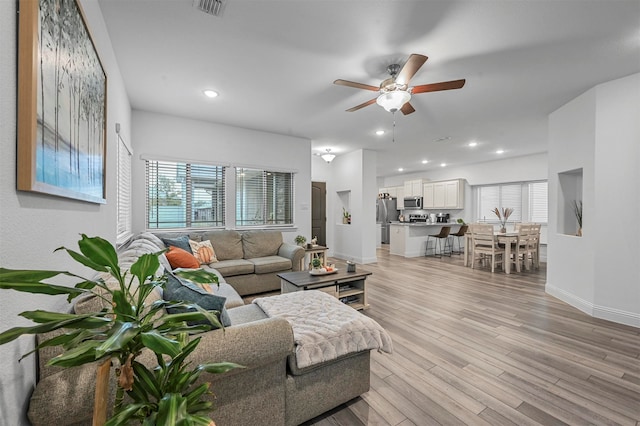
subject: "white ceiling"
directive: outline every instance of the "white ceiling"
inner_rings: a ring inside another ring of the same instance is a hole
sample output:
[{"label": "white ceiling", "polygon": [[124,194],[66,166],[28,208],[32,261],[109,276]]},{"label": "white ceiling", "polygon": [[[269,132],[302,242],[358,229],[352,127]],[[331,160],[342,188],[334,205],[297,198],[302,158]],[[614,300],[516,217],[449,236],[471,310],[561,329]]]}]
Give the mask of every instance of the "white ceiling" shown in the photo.
[{"label": "white ceiling", "polygon": [[[337,155],[361,148],[378,151],[378,176],[396,175],[400,166],[406,174],[437,167],[443,162],[453,166],[497,159],[496,149],[504,149],[503,158],[547,151],[547,114],[597,84],[640,71],[640,0],[516,0],[432,1],[387,0],[383,1],[313,0],[227,0],[221,18],[196,11],[191,0],[99,0],[133,108],[311,139],[314,154],[331,148]],[[375,97],[376,93],[332,84],[338,78],[377,86],[386,76],[387,65],[405,60],[412,53],[427,55],[429,59],[410,82],[415,85],[466,78],[463,89],[414,95],[411,102],[417,112],[406,116],[396,114],[395,142],[391,141],[394,116],[375,104],[352,113],[345,110]],[[201,91],[210,87],[221,94],[217,99],[204,98]],[[479,143],[474,149],[465,145],[473,139]],[[374,134],[379,128],[388,132],[381,137]]]}]

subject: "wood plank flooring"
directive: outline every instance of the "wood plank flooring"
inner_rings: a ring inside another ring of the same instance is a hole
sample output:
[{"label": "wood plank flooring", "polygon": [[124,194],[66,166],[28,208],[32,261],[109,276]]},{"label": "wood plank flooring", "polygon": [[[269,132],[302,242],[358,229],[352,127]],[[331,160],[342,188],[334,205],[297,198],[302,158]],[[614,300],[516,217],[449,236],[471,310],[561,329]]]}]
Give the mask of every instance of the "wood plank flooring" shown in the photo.
[{"label": "wood plank flooring", "polygon": [[500,271],[492,274],[489,269],[472,269],[462,266],[462,256],[441,259],[429,258],[407,259],[389,254],[387,249],[378,249],[378,263],[361,266],[374,273],[367,280],[370,309],[365,313],[380,323],[390,334],[394,343],[393,355],[372,352],[371,391],[309,422],[305,426],[410,425],[619,425],[640,426],[640,329],[593,318],[544,293],[546,271],[543,263],[540,270],[507,275]]}]

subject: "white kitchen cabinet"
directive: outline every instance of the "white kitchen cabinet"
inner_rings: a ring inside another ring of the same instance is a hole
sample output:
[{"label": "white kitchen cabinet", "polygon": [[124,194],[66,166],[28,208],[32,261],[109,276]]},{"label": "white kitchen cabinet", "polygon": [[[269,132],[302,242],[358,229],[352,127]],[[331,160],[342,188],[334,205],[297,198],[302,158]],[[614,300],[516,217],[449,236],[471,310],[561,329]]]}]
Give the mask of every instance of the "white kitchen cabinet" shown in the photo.
[{"label": "white kitchen cabinet", "polygon": [[423,197],[423,183],[421,178],[416,180],[404,181],[404,197]]},{"label": "white kitchen cabinet", "polygon": [[435,182],[434,185],[434,208],[444,208],[445,204],[445,183],[443,182]]},{"label": "white kitchen cabinet", "polygon": [[423,208],[427,209],[434,208],[434,184],[432,183],[426,183],[424,184],[423,185]]},{"label": "white kitchen cabinet", "polygon": [[460,179],[436,182],[431,182],[423,184],[423,205],[425,209],[460,209],[464,208],[464,181]]},{"label": "white kitchen cabinet", "polygon": [[463,198],[461,199],[459,190],[460,186],[460,180],[455,180],[453,181],[448,181],[444,183],[444,204],[445,208],[462,208]]},{"label": "white kitchen cabinet", "polygon": [[404,210],[404,199],[405,195],[404,194],[404,188],[402,187],[397,187],[397,203],[396,203],[398,211],[399,210]]},{"label": "white kitchen cabinet", "polygon": [[389,187],[387,192],[390,194],[390,197],[395,198],[397,198],[397,187]]}]

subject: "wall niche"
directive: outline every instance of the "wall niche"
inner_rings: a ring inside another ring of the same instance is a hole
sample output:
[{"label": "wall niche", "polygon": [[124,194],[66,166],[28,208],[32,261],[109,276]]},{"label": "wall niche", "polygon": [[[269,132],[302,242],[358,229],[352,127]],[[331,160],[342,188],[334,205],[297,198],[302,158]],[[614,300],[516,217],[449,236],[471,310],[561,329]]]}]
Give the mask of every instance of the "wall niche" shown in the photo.
[{"label": "wall niche", "polygon": [[580,215],[582,215],[583,185],[583,169],[581,168],[558,173],[559,192],[558,190],[558,207],[557,211],[558,215],[557,221],[558,225],[558,233],[566,235],[581,236],[583,223],[579,224],[576,212],[576,203],[580,210]]}]

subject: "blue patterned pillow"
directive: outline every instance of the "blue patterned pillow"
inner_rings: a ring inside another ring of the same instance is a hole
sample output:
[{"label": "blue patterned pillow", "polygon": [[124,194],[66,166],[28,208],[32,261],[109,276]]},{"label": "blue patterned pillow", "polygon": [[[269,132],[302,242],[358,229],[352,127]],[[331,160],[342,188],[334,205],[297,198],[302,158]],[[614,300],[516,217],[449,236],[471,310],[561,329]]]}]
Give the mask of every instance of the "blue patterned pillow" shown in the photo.
[{"label": "blue patterned pillow", "polygon": [[[232,325],[225,307],[226,298],[209,292],[204,288],[199,285],[187,280],[182,279],[167,271],[167,282],[163,294],[163,299],[169,301],[182,301],[190,303],[194,303],[207,310],[219,312],[218,319],[225,327]],[[167,310],[171,314],[185,312],[185,309],[176,308],[172,308]],[[209,288],[216,288],[216,283],[209,285]],[[192,311],[195,309],[191,309],[187,311]]]}]

